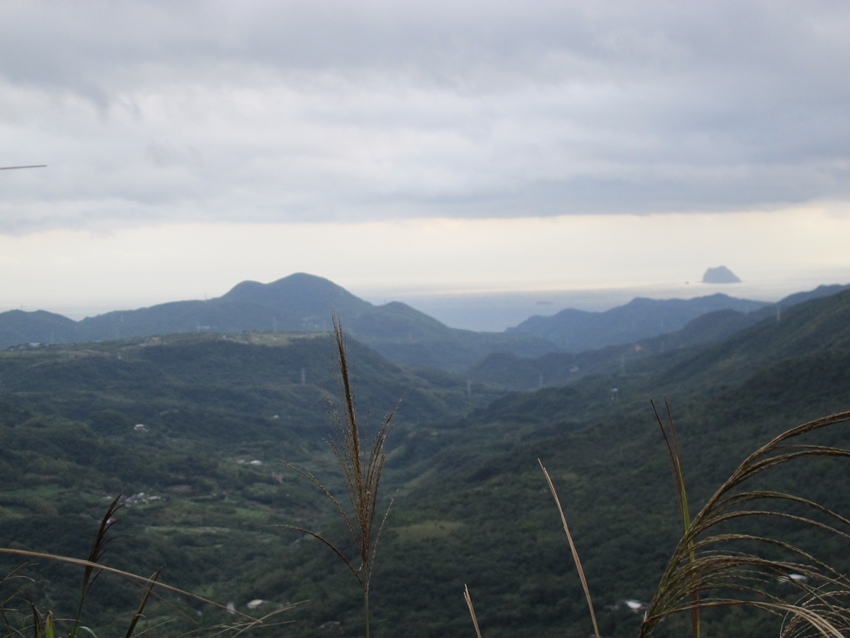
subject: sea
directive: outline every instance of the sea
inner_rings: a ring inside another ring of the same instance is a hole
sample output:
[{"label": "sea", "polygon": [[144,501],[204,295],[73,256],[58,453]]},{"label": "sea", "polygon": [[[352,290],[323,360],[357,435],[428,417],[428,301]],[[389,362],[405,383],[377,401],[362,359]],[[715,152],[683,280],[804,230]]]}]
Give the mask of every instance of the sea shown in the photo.
[{"label": "sea", "polygon": [[843,284],[848,282],[828,280],[815,277],[800,277],[750,283],[719,284],[689,283],[557,290],[413,293],[398,291],[389,298],[386,294],[362,297],[375,304],[397,301],[403,302],[453,328],[490,332],[501,332],[518,325],[532,316],[552,316],[567,308],[596,312],[602,312],[625,304],[638,297],[657,299],[687,299],[721,293],[737,298],[773,303],[791,294],[812,290],[820,285]]}]

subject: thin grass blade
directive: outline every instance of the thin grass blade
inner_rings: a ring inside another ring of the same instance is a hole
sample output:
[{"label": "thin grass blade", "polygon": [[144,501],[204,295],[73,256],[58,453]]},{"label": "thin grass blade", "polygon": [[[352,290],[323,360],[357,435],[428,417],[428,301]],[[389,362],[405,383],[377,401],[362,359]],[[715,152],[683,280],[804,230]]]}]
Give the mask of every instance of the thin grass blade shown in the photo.
[{"label": "thin grass blade", "polygon": [[471,598],[468,587],[465,583],[464,588],[464,599],[466,603],[469,610],[476,634],[477,638],[482,638],[482,635],[479,626],[477,618]]},{"label": "thin grass blade", "polygon": [[130,624],[125,634],[125,638],[131,638],[139,621],[142,617],[146,606],[155,585],[159,578],[161,571],[161,569],[155,572],[151,577],[145,589],[139,604],[133,616]]},{"label": "thin grass blade", "polygon": [[[688,550],[689,558],[692,562],[696,560],[693,545],[692,522],[690,516],[686,487],[682,465],[681,456],[669,402],[665,401],[667,421],[666,427],[659,414],[654,402],[651,401],[652,408],[666,445],[672,468],[676,498],[683,529],[683,537],[688,539]],[[694,638],[699,638],[701,633],[699,599],[699,591],[695,587],[692,593],[691,630]]]},{"label": "thin grass blade", "polygon": [[562,507],[556,490],[548,472],[540,459],[538,459],[541,468],[554,499],[561,518],[563,527],[565,532],[587,602],[589,613],[592,622],[595,638],[601,638],[590,592],[578,552],[574,542]]}]

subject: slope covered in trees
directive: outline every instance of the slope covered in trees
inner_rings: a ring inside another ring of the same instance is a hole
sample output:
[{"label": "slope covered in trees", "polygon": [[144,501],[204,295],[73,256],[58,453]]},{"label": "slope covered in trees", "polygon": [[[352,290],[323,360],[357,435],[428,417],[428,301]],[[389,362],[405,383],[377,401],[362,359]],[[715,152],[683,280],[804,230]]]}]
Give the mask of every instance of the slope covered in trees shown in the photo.
[{"label": "slope covered in trees", "polygon": [[[630,635],[640,620],[622,601],[649,599],[679,533],[668,459],[649,402],[670,399],[692,502],[696,508],[750,451],[788,426],[850,407],[850,293],[807,303],[714,345],[647,356],[635,365],[534,392],[498,392],[449,373],[405,369],[350,340],[350,357],[360,410],[374,424],[401,399],[397,424],[391,432],[383,489],[396,497],[381,542],[373,588],[374,635],[450,636],[469,635],[471,628],[461,593],[469,583],[486,636],[588,635],[585,605],[556,512],[536,461],[544,460],[563,499],[598,607],[604,635]],[[197,336],[10,351],[0,355],[0,475],[5,487],[0,502],[0,545],[81,555],[110,495],[122,492],[135,498],[119,513],[118,537],[106,562],[147,575],[163,565],[163,579],[247,611],[247,601],[265,600],[259,611],[289,602],[308,601],[285,613],[295,636],[322,636],[331,626],[355,633],[360,613],[356,587],[330,551],[281,526],[288,524],[310,527],[336,539],[345,534],[312,486],[284,465],[289,460],[320,477],[333,493],[343,487],[325,442],[329,433],[327,403],[337,390],[331,349],[327,339],[273,335]],[[802,486],[847,514],[846,465],[817,463],[784,468],[776,478],[778,484]],[[80,574],[40,563],[32,567],[38,603],[60,611],[72,606]],[[135,605],[136,588],[109,580],[109,596],[92,594],[90,624],[105,628]],[[733,614],[706,617],[708,635],[775,635],[776,621]],[[169,599],[151,607],[150,620],[176,617],[175,633],[201,610],[204,624],[228,617],[194,603]],[[843,570],[846,553],[835,547],[832,563]],[[837,430],[830,442],[848,442],[845,433]],[[806,543],[806,532],[788,531]],[[6,570],[18,563],[5,557]]]}]

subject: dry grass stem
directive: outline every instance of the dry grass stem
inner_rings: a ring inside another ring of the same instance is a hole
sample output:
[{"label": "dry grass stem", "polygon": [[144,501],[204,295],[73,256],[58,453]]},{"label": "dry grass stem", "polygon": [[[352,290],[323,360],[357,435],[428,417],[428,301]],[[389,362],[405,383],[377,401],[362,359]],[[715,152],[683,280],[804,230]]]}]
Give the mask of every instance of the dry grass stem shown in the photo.
[{"label": "dry grass stem", "polygon": [[157,570],[151,577],[146,585],[141,599],[136,611],[132,617],[131,622],[125,635],[125,638],[131,638],[139,621],[142,617],[145,608],[155,585],[158,580],[161,570]]},{"label": "dry grass stem", "polygon": [[226,606],[220,604],[192,593],[167,584],[155,581],[149,578],[107,566],[102,564],[92,563],[87,560],[47,553],[9,548],[0,548],[0,554],[19,556],[24,558],[46,560],[73,565],[92,568],[91,569],[114,574],[145,585],[154,582],[157,589],[166,590],[221,609],[226,610]]},{"label": "dry grass stem", "polygon": [[467,585],[464,585],[464,599],[466,603],[470,613],[477,637],[478,638],[482,638],[476,614],[475,613],[469,590]]},{"label": "dry grass stem", "polygon": [[[651,403],[655,417],[665,442],[670,460],[674,483],[674,490],[682,524],[684,537],[688,537],[691,529],[691,523],[687,492],[681,460],[681,456],[669,402],[665,401],[667,422],[666,426],[659,414],[654,402]],[[691,592],[691,630],[693,638],[700,638],[701,629],[700,620],[699,590],[694,587]],[[696,559],[693,546],[694,541],[690,540],[688,557],[692,562]]]},{"label": "dry grass stem", "polygon": [[554,499],[561,518],[562,523],[570,548],[572,555],[587,603],[590,617],[592,622],[595,638],[601,638],[589,588],[577,549],[575,545],[561,504],[553,483],[549,474],[542,462],[538,459],[541,468]]},{"label": "dry grass stem", "polygon": [[338,317],[334,314],[333,323],[339,378],[339,391],[341,408],[333,410],[332,417],[336,427],[335,434],[330,441],[330,446],[344,477],[350,508],[348,509],[313,475],[289,464],[289,466],[313,483],[333,505],[343,522],[357,551],[357,557],[353,560],[333,542],[321,534],[299,527],[288,525],[290,529],[305,533],[322,542],[337,555],[356,578],[363,592],[366,636],[370,633],[369,591],[380,537],[391,506],[391,502],[378,523],[380,485],[386,457],[385,448],[389,429],[395,414],[395,408],[385,417],[371,441],[367,443],[368,431],[358,420],[355,395],[349,368],[342,325]]},{"label": "dry grass stem", "polygon": [[[22,574],[23,570],[35,560],[44,560],[83,568],[83,577],[76,614],[67,619],[55,618],[52,612],[42,613],[22,587],[0,602],[0,620],[9,636],[54,638],[60,631],[59,624],[70,623],[70,629],[66,636],[74,638],[82,632],[95,636],[90,628],[81,624],[84,604],[95,581],[104,573],[116,575],[143,586],[143,592],[124,636],[129,638],[135,634],[139,623],[144,617],[144,611],[151,597],[160,597],[158,590],[166,591],[227,611],[225,606],[187,591],[159,582],[159,570],[152,576],[148,578],[107,566],[100,562],[111,541],[116,537],[108,534],[115,520],[114,515],[119,508],[120,495],[112,501],[95,534],[87,559],[81,559],[41,552],[0,547],[0,555],[16,556],[30,561],[15,568],[0,580],[4,584],[14,579],[22,579],[29,585],[33,580]],[[26,599],[30,620],[26,627],[16,628],[6,614],[8,604],[15,598]],[[239,633],[239,625],[222,626],[222,633]],[[234,612],[255,626],[261,622],[240,612]],[[137,634],[142,635],[158,629],[149,627]],[[197,619],[186,617],[193,622]]]}]

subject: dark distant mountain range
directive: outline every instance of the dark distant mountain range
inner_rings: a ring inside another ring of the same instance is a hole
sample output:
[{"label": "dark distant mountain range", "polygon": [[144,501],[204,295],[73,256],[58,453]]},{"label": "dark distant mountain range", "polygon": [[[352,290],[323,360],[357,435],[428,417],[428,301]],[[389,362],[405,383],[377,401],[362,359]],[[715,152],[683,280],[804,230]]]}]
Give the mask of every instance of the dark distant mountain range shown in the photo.
[{"label": "dark distant mountain range", "polygon": [[[496,353],[524,358],[534,358],[556,352],[582,352],[635,342],[682,329],[689,321],[720,311],[727,313],[706,321],[705,326],[691,331],[690,338],[693,342],[715,339],[763,317],[760,312],[776,313],[777,305],[738,299],[720,294],[688,300],[655,300],[639,298],[623,306],[601,313],[569,309],[550,317],[533,317],[502,334],[453,329],[405,304],[396,302],[376,306],[355,296],[327,279],[299,272],[269,284],[248,281],[240,283],[224,295],[215,299],[172,302],[135,310],[115,311],[77,321],[54,313],[13,311],[0,314],[0,348],[32,343],[55,344],[102,341],[182,333],[298,332],[309,333],[330,331],[333,312],[340,316],[346,332],[395,362],[442,369],[465,369]],[[780,304],[786,307],[812,296],[821,296],[839,291],[839,285],[789,297]]]},{"label": "dark distant mountain range", "polygon": [[[820,287],[810,292],[798,293],[785,298],[777,304],[734,298],[724,294],[717,294],[685,300],[680,299],[658,300],[638,297],[627,304],[602,312],[592,312],[573,309],[566,309],[551,317],[534,316],[507,331],[529,334],[551,341],[567,352],[582,352],[614,345],[630,344],[645,339],[678,331],[695,319],[717,312],[727,313],[712,317],[699,331],[715,329],[720,337],[728,334],[726,321],[731,325],[750,324],[776,312],[778,307],[790,307],[800,302],[837,293],[849,286],[832,285]],[[746,315],[752,315],[749,321]]]},{"label": "dark distant mountain range", "polygon": [[551,317],[533,316],[509,331],[534,335],[551,341],[567,351],[580,352],[612,345],[625,344],[681,329],[690,321],[706,314],[721,310],[730,310],[747,313],[763,308],[768,303],[734,298],[724,294],[716,294],[685,300],[680,299],[658,300],[637,297],[627,304],[602,312],[593,312],[574,309],[566,309]]},{"label": "dark distant mountain range", "polygon": [[[570,383],[586,375],[621,373],[644,367],[648,358],[679,352],[683,356],[692,356],[694,347],[703,347],[722,342],[759,324],[780,323],[783,316],[797,315],[799,309],[810,306],[810,302],[848,292],[850,286],[844,285],[819,286],[811,291],[793,294],[776,303],[766,304],[751,312],[729,309],[718,310],[701,315],[685,324],[681,329],[654,335],[646,338],[636,338],[629,342],[573,352],[551,352],[540,357],[530,358],[508,353],[494,353],[469,369],[471,378],[483,382],[521,389],[526,389]],[[611,340],[622,332],[630,314],[625,311],[630,308],[636,324],[642,316],[645,321],[647,316],[634,311],[641,306],[653,308],[650,316],[659,317],[658,304],[667,305],[680,313],[671,312],[672,321],[682,316],[682,304],[691,303],[674,300],[644,304],[634,302],[651,302],[651,300],[635,300],[630,304],[602,313],[584,313],[577,316],[586,322],[595,316],[601,327],[609,326]],[[553,341],[569,334],[583,334],[582,329],[593,334],[599,329],[591,323],[576,322],[572,326],[557,322],[558,315],[549,318],[535,317],[544,327],[547,319],[555,320],[547,333]],[[702,301],[719,297],[738,301],[719,294],[709,298],[691,300],[698,308]],[[597,341],[604,344],[604,338]]]}]

